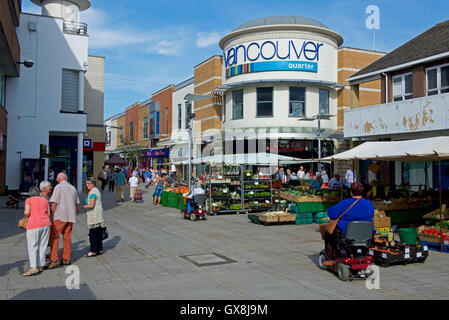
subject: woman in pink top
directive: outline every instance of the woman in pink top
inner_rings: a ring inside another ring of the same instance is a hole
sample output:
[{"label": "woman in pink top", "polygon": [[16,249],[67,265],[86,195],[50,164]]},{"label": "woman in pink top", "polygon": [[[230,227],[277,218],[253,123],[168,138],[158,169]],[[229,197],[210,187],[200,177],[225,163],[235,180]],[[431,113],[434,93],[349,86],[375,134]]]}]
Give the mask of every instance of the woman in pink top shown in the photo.
[{"label": "woman in pink top", "polygon": [[49,217],[50,211],[48,200],[40,196],[40,190],[36,187],[31,187],[29,191],[30,197],[26,201],[24,215],[29,219],[26,227],[27,231],[26,231],[30,268],[23,276],[32,276],[42,272],[43,268],[45,265],[45,253],[49,239],[51,222]]}]

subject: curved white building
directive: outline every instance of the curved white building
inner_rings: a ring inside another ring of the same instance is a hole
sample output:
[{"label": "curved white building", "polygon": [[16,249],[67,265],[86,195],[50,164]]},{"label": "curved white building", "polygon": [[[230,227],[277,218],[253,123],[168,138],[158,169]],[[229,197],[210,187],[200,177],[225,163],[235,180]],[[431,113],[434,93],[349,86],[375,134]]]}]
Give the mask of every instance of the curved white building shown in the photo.
[{"label": "curved white building", "polygon": [[[223,128],[226,141],[237,140],[246,140],[250,142],[244,148],[244,152],[264,152],[268,149],[279,148],[278,153],[304,158],[317,157],[317,121],[300,121],[301,118],[308,118],[321,114],[337,115],[337,92],[345,86],[338,83],[338,51],[344,39],[337,33],[316,20],[292,16],[280,16],[263,18],[249,21],[241,25],[221,39],[219,44],[223,52],[223,85],[218,88],[223,94]],[[336,116],[328,120],[322,120],[321,125],[323,140],[323,156],[334,151],[333,139],[338,135]],[[279,144],[271,143],[278,138]],[[256,143],[251,146],[251,141]]]}]

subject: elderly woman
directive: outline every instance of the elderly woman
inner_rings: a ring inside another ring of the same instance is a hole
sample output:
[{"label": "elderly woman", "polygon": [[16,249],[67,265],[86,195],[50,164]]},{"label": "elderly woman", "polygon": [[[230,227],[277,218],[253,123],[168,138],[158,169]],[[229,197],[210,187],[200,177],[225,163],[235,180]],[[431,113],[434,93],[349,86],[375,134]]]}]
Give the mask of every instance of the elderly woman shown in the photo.
[{"label": "elderly woman", "polygon": [[49,201],[51,197],[52,187],[52,186],[51,182],[47,181],[44,181],[40,183],[39,187],[40,191],[41,191],[40,196],[48,200]]},{"label": "elderly woman", "polygon": [[88,194],[83,208],[87,210],[87,223],[89,231],[90,248],[90,252],[85,257],[93,257],[99,255],[103,253],[103,247],[102,243],[103,239],[103,230],[104,226],[103,211],[101,195],[100,191],[96,187],[96,182],[94,178],[88,178],[86,181],[86,187]]},{"label": "elderly woman", "polygon": [[339,236],[346,236],[346,228],[349,223],[353,221],[372,221],[374,214],[374,208],[372,202],[362,198],[363,192],[363,184],[356,182],[352,184],[350,189],[351,193],[351,198],[343,200],[336,205],[328,209],[328,215],[330,219],[335,220],[339,219],[338,221],[336,230],[330,235],[326,230],[325,235],[325,260],[322,265],[331,266],[335,264],[335,259],[340,256],[337,244]]},{"label": "elderly woman", "polygon": [[23,276],[32,276],[42,272],[43,268],[45,265],[45,251],[47,247],[49,239],[51,222],[49,217],[50,213],[49,201],[40,196],[40,190],[36,187],[31,187],[29,190],[30,198],[27,199],[25,203],[25,209],[24,213],[25,217],[28,217],[28,221],[26,227],[26,232],[28,252],[29,256],[30,268]]}]

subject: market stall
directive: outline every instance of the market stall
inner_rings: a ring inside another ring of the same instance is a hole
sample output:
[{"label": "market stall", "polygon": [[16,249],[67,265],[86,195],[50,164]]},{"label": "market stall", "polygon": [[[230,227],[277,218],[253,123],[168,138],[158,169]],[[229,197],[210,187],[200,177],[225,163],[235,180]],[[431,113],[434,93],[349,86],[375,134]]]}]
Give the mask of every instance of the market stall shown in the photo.
[{"label": "market stall", "polygon": [[[424,225],[419,230],[419,238],[434,241],[421,241],[431,249],[437,247],[441,250],[448,251],[448,234],[443,227],[447,218],[443,204],[441,176],[441,161],[449,159],[449,137],[435,137],[431,138],[401,141],[375,142],[366,142],[350,150],[328,157],[322,160],[331,161],[376,160],[381,161],[416,162],[424,162],[429,161],[438,162],[438,174],[439,178],[438,189],[438,207],[437,211],[433,213],[434,221],[440,223],[434,226],[432,230]],[[421,190],[414,193],[415,197],[410,197],[410,192],[403,192],[401,197],[393,199],[387,199],[383,201],[373,201],[373,204],[376,209],[384,212],[391,220],[390,224],[404,224],[409,221],[398,219],[400,210],[402,216],[410,218],[411,214],[421,215],[421,219],[416,222],[422,222],[427,219],[423,213],[432,211],[432,196],[426,196]],[[430,238],[426,235],[431,234],[436,237]]]},{"label": "market stall", "polygon": [[[276,207],[282,209],[286,208],[287,202],[277,198],[277,191],[273,185],[273,177],[276,169],[282,161],[288,161],[301,160],[295,158],[273,154],[259,153],[255,154],[246,154],[224,155],[215,156],[194,160],[192,164],[207,164],[210,168],[207,183],[207,195],[208,199],[207,210],[210,215],[222,213],[264,212],[271,211]],[[215,167],[215,171],[211,169]]]}]

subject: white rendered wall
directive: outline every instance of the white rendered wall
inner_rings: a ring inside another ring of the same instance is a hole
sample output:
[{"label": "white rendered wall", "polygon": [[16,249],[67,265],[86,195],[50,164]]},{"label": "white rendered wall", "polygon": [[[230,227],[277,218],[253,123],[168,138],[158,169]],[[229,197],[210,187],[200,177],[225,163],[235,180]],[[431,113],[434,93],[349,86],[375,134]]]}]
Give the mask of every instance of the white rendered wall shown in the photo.
[{"label": "white rendered wall", "polygon": [[[313,122],[305,121],[299,122],[297,117],[289,117],[289,89],[290,85],[267,84],[256,86],[253,85],[244,87],[243,108],[243,119],[237,120],[232,120],[232,110],[233,104],[232,91],[226,92],[226,120],[223,125],[225,129],[251,128],[272,127],[304,127],[317,128],[317,121]],[[257,107],[257,87],[273,87],[273,117],[256,117]],[[306,97],[305,116],[310,117],[319,113],[319,87],[313,86],[304,86],[306,89]],[[329,91],[329,114],[337,114],[337,90],[321,87]],[[337,129],[337,119],[335,117],[328,121],[321,121],[321,125],[322,129]]]},{"label": "white rendered wall", "polygon": [[[194,91],[194,82],[180,89],[173,92],[172,105],[172,131],[171,136],[174,141],[185,142],[189,140],[188,135],[188,130],[186,130],[185,124],[186,110],[185,101],[184,97],[188,94],[192,94]],[[182,111],[181,116],[182,117],[181,124],[181,128],[178,128],[178,106],[180,103],[182,107]],[[195,102],[191,101],[192,107],[192,112],[194,112],[194,103]]]},{"label": "white rendered wall", "polygon": [[[61,113],[61,81],[63,68],[83,72],[83,67],[88,58],[88,37],[64,34],[62,30],[62,20],[33,15],[21,14],[21,25],[16,29],[21,49],[21,61],[29,59],[35,62],[34,66],[28,69],[21,66],[21,77],[9,79],[7,88],[8,104],[8,139],[6,183],[9,189],[19,189],[19,161],[17,152],[22,151],[22,159],[26,158],[39,159],[39,145],[44,144],[48,146],[50,132],[59,132],[76,136],[80,133],[86,132],[86,115]],[[29,31],[28,27],[30,22],[36,23],[37,31]],[[80,108],[82,111],[84,99],[80,99]],[[80,91],[85,84],[80,80]]]},{"label": "white rendered wall", "polygon": [[47,0],[43,2],[42,9],[42,15],[49,16],[57,18],[61,18],[67,21],[75,22],[79,22],[79,7],[75,4],[69,1],[63,0]]}]

